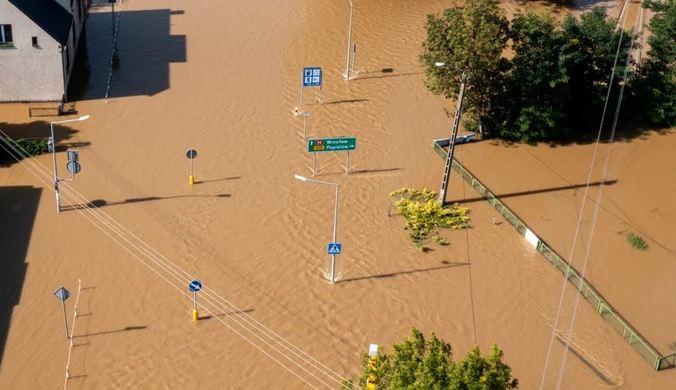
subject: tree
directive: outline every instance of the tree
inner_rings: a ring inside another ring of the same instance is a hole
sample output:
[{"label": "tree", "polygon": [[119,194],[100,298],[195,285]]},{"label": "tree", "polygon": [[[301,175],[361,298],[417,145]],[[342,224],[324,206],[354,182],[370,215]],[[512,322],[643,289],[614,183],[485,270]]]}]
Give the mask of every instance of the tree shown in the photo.
[{"label": "tree", "polygon": [[[504,77],[508,69],[509,62],[501,56],[508,41],[509,23],[503,10],[499,8],[497,0],[467,0],[462,7],[457,6],[444,11],[442,15],[428,15],[426,25],[427,37],[423,44],[419,60],[425,71],[426,76],[425,85],[432,93],[449,98],[455,98],[460,89],[460,76],[463,70],[468,74],[468,82],[462,109],[479,123],[479,130],[483,132],[483,125],[492,125],[484,120],[494,108],[496,100],[505,89]],[[442,62],[450,66],[444,67],[434,66],[438,62]]]},{"label": "tree", "polygon": [[[618,87],[624,73],[625,61],[632,45],[629,32],[615,31],[615,23],[607,18],[606,10],[600,7],[596,7],[582,15],[579,21],[574,17],[569,15],[565,20],[562,26],[562,32],[563,44],[561,48],[561,56],[562,64],[568,77],[568,93],[564,101],[564,106],[567,126],[580,133],[593,129],[596,133],[608,92],[608,88],[613,87],[612,91],[619,92]],[[613,82],[609,84],[621,34],[623,36]],[[614,103],[608,107],[608,113],[614,113]],[[616,95],[612,95],[610,102],[616,102]]]},{"label": "tree", "polygon": [[[381,348],[376,359],[372,359],[364,353],[362,357],[362,372],[359,383],[361,389],[393,390],[503,390],[516,389],[519,382],[511,377],[511,368],[502,362],[503,352],[494,345],[489,356],[482,356],[477,346],[466,357],[456,364],[452,360],[452,347],[431,333],[429,340],[425,340],[423,333],[412,327],[411,334],[402,343],[393,345],[393,351],[387,355]],[[342,389],[352,389],[348,383],[344,383]]]},{"label": "tree", "polygon": [[638,118],[653,124],[663,126],[676,126],[676,0],[667,0],[663,2],[656,2],[648,0],[644,5],[656,12],[648,27],[652,34],[647,40],[650,46],[647,59],[641,68],[639,73],[633,83],[635,92],[632,105],[638,108]]},{"label": "tree", "polygon": [[530,143],[553,138],[562,138],[572,131],[563,123],[566,116],[563,99],[568,92],[568,76],[561,57],[561,51],[563,44],[563,37],[555,21],[550,14],[529,12],[523,14],[518,12],[512,20],[510,35],[513,43],[512,48],[515,54],[512,60],[512,70],[509,78],[506,96],[518,96],[518,99],[505,99],[505,105],[510,114],[510,120],[502,134]]},{"label": "tree", "polygon": [[489,390],[518,389],[518,380],[511,377],[511,368],[502,362],[503,352],[493,343],[489,357],[481,354],[478,346],[476,346],[468,353],[466,358],[463,359],[455,365],[451,377],[451,389],[464,390]]}]

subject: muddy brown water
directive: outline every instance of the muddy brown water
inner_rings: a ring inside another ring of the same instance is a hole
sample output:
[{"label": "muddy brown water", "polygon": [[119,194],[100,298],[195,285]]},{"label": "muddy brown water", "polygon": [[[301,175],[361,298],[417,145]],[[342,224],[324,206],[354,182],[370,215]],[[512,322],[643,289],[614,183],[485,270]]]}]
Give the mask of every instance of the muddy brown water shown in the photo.
[{"label": "muddy brown water", "polygon": [[[36,218],[30,233],[0,242],[16,270],[14,303],[2,315],[12,318],[2,350],[0,389],[47,389],[63,384],[68,347],[59,303],[51,294],[61,284],[75,294],[68,302],[70,324],[78,278],[82,281],[68,389],[160,388],[189,389],[338,388],[335,378],[359,375],[359,356],[372,342],[386,347],[403,338],[411,325],[435,333],[452,344],[457,358],[465,354],[476,341],[486,352],[493,341],[500,345],[523,390],[539,387],[563,280],[508,224],[492,225],[494,210],[454,176],[448,198],[468,201],[473,228],[442,233],[452,244],[422,255],[409,242],[400,217],[388,216],[388,193],[402,187],[438,189],[443,163],[430,147],[432,139],[447,136],[451,121],[442,112],[447,103],[425,91],[417,59],[426,13],[443,11],[446,2],[382,1],[355,2],[353,42],[357,42],[356,79],[344,81],[348,2],[310,1],[186,2],[124,1],[118,45],[121,67],[114,73],[107,105],[104,101],[111,47],[109,8],[93,8],[87,29],[89,84],[82,100],[76,103],[77,115],[91,114],[90,120],[57,128],[61,144],[79,148],[83,169],[74,182],[63,185],[63,211],[57,215],[50,183],[51,156],[32,159],[45,167],[40,177],[37,166],[17,164],[0,171],[2,186],[31,186],[44,189],[38,197],[28,188],[5,193],[3,210],[13,218]],[[668,159],[673,135],[653,136],[616,145],[609,176],[618,182],[605,188],[601,204],[652,239],[648,252],[635,252],[617,231],[630,229],[604,210],[599,217],[588,272],[591,282],[665,354],[674,318],[668,309],[670,256],[658,243],[670,249],[668,215],[674,211]],[[675,379],[672,371],[656,373],[583,301],[578,308],[562,389],[667,389]],[[458,157],[496,193],[515,193],[580,183],[591,158],[590,146],[528,149],[481,142],[464,146]],[[333,188],[293,180],[294,173],[310,177],[312,161],[302,140],[302,118],[291,113],[298,104],[302,66],[324,67],[323,105],[316,102],[317,89],[306,88],[304,111],[310,111],[309,136],[357,136],[357,151],[351,154],[350,175],[344,175],[344,154],[319,154],[317,179],[340,183],[338,237],[344,252],[337,259],[337,283],[331,286],[325,279],[331,261],[325,249],[332,236]],[[563,255],[570,249],[580,192],[562,190],[507,197],[504,201]],[[554,388],[574,296],[568,288],[544,388]],[[3,129],[16,135],[25,130],[45,137],[48,122],[28,126],[26,105],[2,106]],[[221,297],[198,295],[203,319],[195,323],[189,318],[193,300],[186,287],[192,275]],[[199,150],[195,165],[196,186],[188,186],[187,148]],[[82,208],[71,192],[76,190],[100,209]],[[534,162],[532,154],[552,167],[564,180]],[[139,239],[167,258],[152,258]],[[166,259],[189,274],[169,272]],[[13,228],[12,220],[2,219],[3,232]],[[109,216],[129,231],[105,223]],[[62,173],[66,153],[58,153]],[[276,342],[281,337],[298,348]]]}]

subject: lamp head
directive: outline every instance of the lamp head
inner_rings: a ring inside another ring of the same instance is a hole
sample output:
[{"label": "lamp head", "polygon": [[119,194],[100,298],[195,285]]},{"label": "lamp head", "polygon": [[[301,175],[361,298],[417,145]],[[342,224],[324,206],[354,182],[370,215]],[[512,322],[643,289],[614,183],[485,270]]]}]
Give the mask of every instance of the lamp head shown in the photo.
[{"label": "lamp head", "polygon": [[80,121],[83,121],[89,119],[90,116],[88,115],[84,115],[86,116],[83,116],[77,119]]},{"label": "lamp head", "polygon": [[437,62],[436,61],[435,66],[440,67],[446,66],[445,65],[445,63],[441,62]]},{"label": "lamp head", "polygon": [[299,175],[294,175],[296,179],[300,180],[301,181],[306,182],[307,180],[308,179],[304,177]]}]

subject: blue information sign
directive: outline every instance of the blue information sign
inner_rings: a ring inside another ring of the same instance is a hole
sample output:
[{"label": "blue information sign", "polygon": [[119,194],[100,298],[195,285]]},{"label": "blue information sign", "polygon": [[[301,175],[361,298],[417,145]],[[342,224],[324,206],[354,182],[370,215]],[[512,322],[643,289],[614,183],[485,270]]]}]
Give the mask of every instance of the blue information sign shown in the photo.
[{"label": "blue information sign", "polygon": [[322,72],[321,67],[308,67],[303,69],[303,87],[310,87],[321,86],[322,82]]},{"label": "blue information sign", "polygon": [[202,284],[201,282],[197,280],[193,280],[189,285],[189,289],[193,292],[197,292],[198,291],[202,288]]},{"label": "blue information sign", "polygon": [[342,244],[340,243],[329,243],[328,246],[328,254],[335,255],[341,254],[342,250]]}]

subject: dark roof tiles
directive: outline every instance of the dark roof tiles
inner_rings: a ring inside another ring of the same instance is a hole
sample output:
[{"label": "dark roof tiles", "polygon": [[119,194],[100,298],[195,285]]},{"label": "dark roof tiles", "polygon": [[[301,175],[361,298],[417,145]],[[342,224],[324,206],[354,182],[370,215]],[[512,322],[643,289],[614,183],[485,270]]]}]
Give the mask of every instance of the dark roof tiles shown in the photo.
[{"label": "dark roof tiles", "polygon": [[35,23],[62,45],[66,46],[70,32],[71,25],[73,20],[73,15],[67,10],[54,0],[8,0],[13,4]]}]

